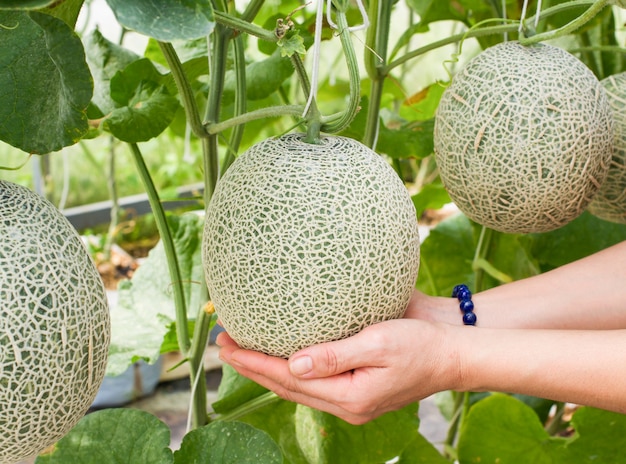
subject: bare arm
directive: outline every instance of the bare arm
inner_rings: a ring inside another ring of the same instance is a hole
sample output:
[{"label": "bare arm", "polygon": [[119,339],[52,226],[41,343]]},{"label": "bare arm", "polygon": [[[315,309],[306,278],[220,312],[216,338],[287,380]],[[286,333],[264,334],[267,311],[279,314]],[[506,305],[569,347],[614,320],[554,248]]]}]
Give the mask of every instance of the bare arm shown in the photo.
[{"label": "bare arm", "polygon": [[[626,241],[593,255],[540,275],[497,287],[475,295],[473,299],[479,327],[508,328],[583,329],[603,329],[626,328]],[[416,292],[407,310],[405,317],[436,321],[459,325],[461,321],[456,300],[451,298],[433,297]]]},{"label": "bare arm", "polygon": [[461,344],[460,381],[456,389],[466,391],[495,391],[526,394],[561,401],[597,407],[626,414],[626,330],[598,330],[588,331],[566,330],[511,330],[467,328],[458,332],[456,341]]}]

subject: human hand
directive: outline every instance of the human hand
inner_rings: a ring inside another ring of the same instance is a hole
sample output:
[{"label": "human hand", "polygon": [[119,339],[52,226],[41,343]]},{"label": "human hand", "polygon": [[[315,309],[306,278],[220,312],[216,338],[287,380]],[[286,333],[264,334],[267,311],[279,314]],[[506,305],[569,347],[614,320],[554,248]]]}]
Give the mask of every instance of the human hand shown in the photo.
[{"label": "human hand", "polygon": [[386,412],[399,409],[412,402],[417,401],[436,392],[455,388],[459,379],[456,346],[452,343],[454,327],[410,319],[396,319],[372,325],[350,338],[309,347],[295,354],[288,360],[273,357],[257,352],[241,349],[225,332],[218,335],[217,344],[221,346],[220,358],[235,368],[238,372],[274,392],[282,398],[333,414],[352,424],[364,424]]}]

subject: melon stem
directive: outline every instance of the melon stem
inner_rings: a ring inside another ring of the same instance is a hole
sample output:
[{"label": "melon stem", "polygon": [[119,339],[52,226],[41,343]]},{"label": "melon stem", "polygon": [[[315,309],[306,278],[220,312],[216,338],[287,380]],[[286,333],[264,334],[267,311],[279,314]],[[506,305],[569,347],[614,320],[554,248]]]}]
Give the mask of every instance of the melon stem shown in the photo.
[{"label": "melon stem", "polygon": [[[611,4],[611,0],[597,0],[592,2],[590,7],[579,16],[567,24],[559,28],[549,31],[527,37],[520,36],[519,41],[522,45],[530,45],[544,41],[558,38],[570,34],[578,29],[597,16],[602,9]],[[578,1],[568,2],[577,6],[588,4],[590,2],[585,0],[586,1]]]},{"label": "melon stem", "polygon": [[334,133],[340,132],[348,127],[358,112],[360,101],[360,75],[358,62],[352,41],[346,15],[344,11],[337,10],[336,15],[339,34],[348,69],[350,92],[347,108],[342,113],[338,120],[322,125],[321,130],[325,132]]},{"label": "melon stem", "polygon": [[183,353],[187,353],[190,347],[190,340],[188,330],[186,304],[181,273],[171,232],[167,222],[166,216],[157,191],[138,145],[131,142],[130,147],[138,172],[147,194],[151,209],[154,215],[157,227],[164,250],[168,264],[168,269],[170,276],[176,313],[176,327],[178,343],[180,348]]}]

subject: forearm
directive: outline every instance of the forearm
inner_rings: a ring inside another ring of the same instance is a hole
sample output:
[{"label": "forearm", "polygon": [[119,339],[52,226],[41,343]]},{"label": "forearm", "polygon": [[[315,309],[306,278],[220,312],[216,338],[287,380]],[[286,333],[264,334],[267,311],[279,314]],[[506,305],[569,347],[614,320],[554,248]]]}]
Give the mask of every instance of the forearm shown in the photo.
[{"label": "forearm", "polygon": [[[626,241],[593,255],[543,274],[497,287],[474,295],[473,299],[479,327],[510,328],[583,329],[611,329],[626,328]],[[408,317],[424,318],[457,325],[461,323],[457,302],[451,298],[440,298],[418,295],[413,301],[415,308],[408,311]]]},{"label": "forearm", "polygon": [[626,414],[626,330],[595,331],[527,330],[511,330],[464,328],[453,328],[458,331],[455,338],[455,343],[459,342],[460,390],[473,391],[496,391],[531,395],[561,401],[593,406]]}]

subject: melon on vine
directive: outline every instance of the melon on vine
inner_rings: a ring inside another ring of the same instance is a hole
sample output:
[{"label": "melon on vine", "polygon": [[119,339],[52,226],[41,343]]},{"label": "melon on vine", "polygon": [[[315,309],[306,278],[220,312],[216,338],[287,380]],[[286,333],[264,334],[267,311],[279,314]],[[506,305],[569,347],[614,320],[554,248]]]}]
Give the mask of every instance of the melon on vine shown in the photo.
[{"label": "melon on vine", "polygon": [[219,181],[206,212],[203,240],[203,263],[209,292],[220,320],[229,335],[242,347],[286,358],[301,348],[350,336],[372,324],[403,315],[415,284],[419,263],[419,239],[415,208],[404,184],[384,159],[361,143],[345,137],[325,136],[318,145],[304,142],[302,134],[289,134],[281,137],[268,139],[250,148],[235,161]]},{"label": "melon on vine", "polygon": [[593,73],[577,58],[560,48],[544,44],[524,46],[516,42],[505,42],[489,48],[470,60],[464,68],[453,77],[450,85],[443,94],[436,113],[434,135],[435,156],[442,180],[452,199],[463,213],[476,222],[499,231],[523,233],[549,231],[563,226],[583,212],[606,177],[611,158],[612,144],[612,117],[605,91]]},{"label": "melon on vine", "polygon": [[597,217],[608,221],[626,224],[626,72],[604,78],[601,83],[605,89],[612,110],[614,122],[613,129],[613,154],[607,177],[600,189],[589,205],[588,210]]},{"label": "melon on vine", "polygon": [[64,436],[82,417],[92,403],[104,377],[109,345],[109,312],[105,290],[100,277],[78,234],[64,216],[48,201],[24,187],[0,180],[0,300],[2,304],[0,315],[0,463],[13,463],[37,454]]}]

